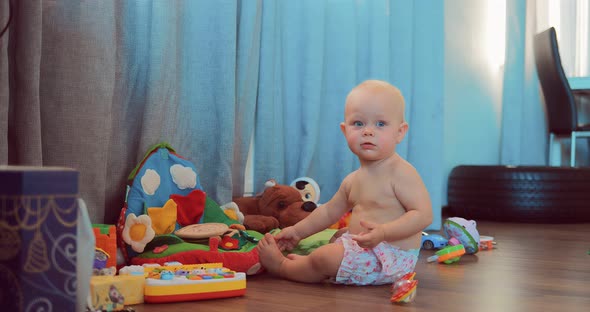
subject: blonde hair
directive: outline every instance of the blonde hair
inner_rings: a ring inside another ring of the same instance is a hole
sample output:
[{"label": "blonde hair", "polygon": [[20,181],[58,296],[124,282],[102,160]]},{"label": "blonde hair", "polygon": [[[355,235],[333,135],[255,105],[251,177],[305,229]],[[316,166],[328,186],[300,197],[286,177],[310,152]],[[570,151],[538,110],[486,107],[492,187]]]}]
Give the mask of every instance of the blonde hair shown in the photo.
[{"label": "blonde hair", "polygon": [[392,104],[399,106],[401,110],[402,121],[405,121],[405,100],[403,95],[399,89],[391,84],[387,82],[382,80],[370,79],[362,82],[356,86],[351,90],[347,96],[345,104],[348,104],[351,95],[358,91],[367,90],[372,92],[376,92],[385,93],[391,96]]}]

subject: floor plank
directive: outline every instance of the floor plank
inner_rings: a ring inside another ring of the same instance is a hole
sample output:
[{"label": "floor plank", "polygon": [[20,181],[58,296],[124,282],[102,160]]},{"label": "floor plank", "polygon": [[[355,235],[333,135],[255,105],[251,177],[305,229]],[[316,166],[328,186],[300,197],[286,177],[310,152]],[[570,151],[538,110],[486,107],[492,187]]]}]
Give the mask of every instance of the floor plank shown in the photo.
[{"label": "floor plank", "polygon": [[132,306],[137,312],[164,311],[182,311],[195,310],[213,312],[229,311],[233,312],[248,311],[300,312],[309,311],[464,311],[590,311],[590,224],[563,224],[553,225],[481,222],[477,223],[480,234],[494,236],[497,243],[496,249],[462,257],[460,261],[451,265],[432,263],[427,263],[426,259],[433,251],[422,251],[416,268],[418,285],[415,301],[406,305],[395,305],[390,303],[390,286],[368,286],[360,287],[325,284],[310,285],[287,281],[265,274],[248,277],[246,295],[242,297],[166,304],[147,304]]}]

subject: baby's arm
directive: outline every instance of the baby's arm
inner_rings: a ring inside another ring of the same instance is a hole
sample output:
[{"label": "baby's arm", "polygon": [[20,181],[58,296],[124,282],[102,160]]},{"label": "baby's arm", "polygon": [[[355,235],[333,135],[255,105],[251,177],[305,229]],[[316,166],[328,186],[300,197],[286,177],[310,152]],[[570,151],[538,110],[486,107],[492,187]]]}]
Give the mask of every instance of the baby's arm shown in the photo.
[{"label": "baby's arm", "polygon": [[290,243],[280,244],[278,245],[290,250],[291,245],[296,244],[300,240],[327,228],[341,218],[349,209],[347,202],[347,195],[350,189],[350,184],[351,176],[355,173],[352,173],[343,180],[339,189],[333,197],[327,202],[321,205],[317,208],[308,216],[293,226],[283,229],[276,237],[277,240],[290,240]]},{"label": "baby's arm", "polygon": [[391,222],[384,225],[384,235],[385,241],[395,241],[406,238],[422,231],[432,223],[433,216],[431,200],[425,185],[415,168],[406,162],[407,166],[401,166],[400,171],[394,176],[396,177],[394,189],[396,196],[407,212],[399,218]]}]

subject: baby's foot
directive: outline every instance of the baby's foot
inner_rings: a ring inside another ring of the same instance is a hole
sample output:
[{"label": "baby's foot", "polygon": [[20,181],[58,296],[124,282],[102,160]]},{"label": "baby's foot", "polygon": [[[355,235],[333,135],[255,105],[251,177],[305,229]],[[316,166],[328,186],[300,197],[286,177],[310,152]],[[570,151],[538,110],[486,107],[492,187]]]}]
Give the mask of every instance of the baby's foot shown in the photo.
[{"label": "baby's foot", "polygon": [[268,271],[273,274],[279,275],[281,264],[288,258],[285,258],[279,249],[274,238],[271,234],[267,233],[259,242],[257,246],[259,253],[260,262],[264,268]]}]

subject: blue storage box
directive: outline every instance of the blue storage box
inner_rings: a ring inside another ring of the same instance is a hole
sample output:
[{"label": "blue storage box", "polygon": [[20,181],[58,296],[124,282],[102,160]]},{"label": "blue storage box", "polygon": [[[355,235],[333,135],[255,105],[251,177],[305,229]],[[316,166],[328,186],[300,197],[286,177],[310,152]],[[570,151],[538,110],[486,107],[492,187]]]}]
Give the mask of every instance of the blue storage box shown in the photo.
[{"label": "blue storage box", "polygon": [[76,311],[77,287],[76,265],[78,205],[78,173],[75,169],[52,167],[0,166],[0,286],[0,306],[3,311]]}]

